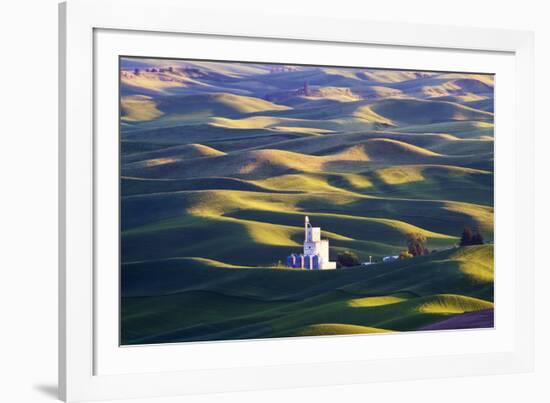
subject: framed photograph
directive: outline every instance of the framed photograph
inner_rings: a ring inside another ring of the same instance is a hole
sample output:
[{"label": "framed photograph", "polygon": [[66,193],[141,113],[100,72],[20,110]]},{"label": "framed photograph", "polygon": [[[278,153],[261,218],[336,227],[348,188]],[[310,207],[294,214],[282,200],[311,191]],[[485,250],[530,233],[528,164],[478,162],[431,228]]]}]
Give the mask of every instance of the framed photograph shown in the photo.
[{"label": "framed photograph", "polygon": [[60,389],[66,401],[175,395],[529,371],[533,365],[533,38],[530,32],[311,18],[297,15],[215,15],[187,9],[175,1],[103,1],[72,0],[60,6]]}]

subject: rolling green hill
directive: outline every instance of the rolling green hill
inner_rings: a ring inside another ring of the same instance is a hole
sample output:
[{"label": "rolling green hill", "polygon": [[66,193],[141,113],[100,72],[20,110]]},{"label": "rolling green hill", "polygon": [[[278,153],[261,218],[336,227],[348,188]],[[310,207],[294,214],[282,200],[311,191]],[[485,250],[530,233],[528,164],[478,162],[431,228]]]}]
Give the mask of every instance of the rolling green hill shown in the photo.
[{"label": "rolling green hill", "polygon": [[458,202],[374,198],[347,192],[280,193],[237,190],[199,190],[195,191],[181,191],[130,196],[123,200],[122,216],[123,229],[122,250],[128,261],[162,258],[173,256],[199,256],[221,260],[234,264],[259,265],[273,265],[291,252],[299,250],[303,234],[302,222],[305,215],[312,217],[323,227],[325,237],[331,240],[333,254],[349,248],[365,259],[370,255],[376,256],[395,253],[403,249],[406,233],[419,232],[426,235],[432,248],[456,244],[461,226],[479,227],[487,238],[492,238],[492,207]]},{"label": "rolling green hill", "polygon": [[211,116],[222,116],[233,117],[248,113],[291,109],[283,105],[279,105],[257,98],[239,95],[223,93],[206,94],[173,96],[167,96],[154,98],[137,95],[122,97],[122,120],[129,122],[149,121],[163,116],[164,119],[176,120],[180,122],[200,122]]},{"label": "rolling green hill", "polygon": [[177,146],[162,147],[162,148],[150,151],[138,153],[134,153],[124,156],[123,161],[126,164],[141,161],[148,161],[160,159],[167,159],[171,158],[180,159],[185,159],[207,157],[225,155],[225,153],[210,147],[200,144],[191,143]]},{"label": "rolling green hill", "polygon": [[483,159],[484,155],[443,155],[421,147],[398,140],[385,138],[371,138],[351,146],[335,147],[329,150],[324,150],[324,155],[314,155],[284,150],[267,148],[238,151],[228,154],[209,148],[196,158],[185,158],[185,150],[170,148],[149,153],[164,157],[147,159],[141,163],[125,164],[123,168],[123,175],[134,177],[179,179],[198,177],[211,177],[228,176],[245,179],[263,179],[289,173],[361,173],[373,166],[384,164],[439,164],[471,166],[475,168],[477,162]]},{"label": "rolling green hill", "polygon": [[395,99],[391,100],[385,100],[378,103],[372,108],[375,112],[392,120],[397,121],[403,124],[427,124],[457,121],[493,121],[493,114],[488,112],[477,110],[471,107],[449,102],[441,101],[414,100],[406,99],[398,100]]},{"label": "rolling green hill", "polygon": [[[493,292],[492,245],[449,250],[424,257],[397,262],[332,271],[306,271],[287,269],[248,268],[208,262],[197,258],[178,258],[125,264],[123,272],[123,339],[125,344],[171,341],[186,341],[307,335],[363,333],[412,330],[465,313],[493,308]],[[483,270],[471,270],[472,263],[482,264]],[[156,276],[160,267],[164,272],[162,279]],[[201,305],[201,310],[196,309],[197,304]]]}]

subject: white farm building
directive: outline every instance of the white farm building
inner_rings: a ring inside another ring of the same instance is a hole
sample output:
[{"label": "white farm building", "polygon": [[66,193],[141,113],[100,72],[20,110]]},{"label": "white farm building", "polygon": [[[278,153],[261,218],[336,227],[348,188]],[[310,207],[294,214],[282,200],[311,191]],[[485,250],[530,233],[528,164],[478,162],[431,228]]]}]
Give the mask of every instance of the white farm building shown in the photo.
[{"label": "white farm building", "polygon": [[321,239],[321,227],[312,227],[312,226],[307,215],[305,218],[304,231],[304,235],[303,254],[292,254],[287,257],[286,263],[287,267],[298,268],[302,268],[312,270],[319,270],[336,269],[336,262],[331,262],[329,259],[329,241],[326,239]]}]

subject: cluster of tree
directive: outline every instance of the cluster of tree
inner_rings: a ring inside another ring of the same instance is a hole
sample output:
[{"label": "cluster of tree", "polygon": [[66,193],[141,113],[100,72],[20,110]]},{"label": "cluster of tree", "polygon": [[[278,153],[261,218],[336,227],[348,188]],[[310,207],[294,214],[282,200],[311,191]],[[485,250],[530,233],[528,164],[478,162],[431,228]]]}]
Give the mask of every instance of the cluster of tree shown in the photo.
[{"label": "cluster of tree", "polygon": [[270,69],[270,73],[288,72],[297,71],[297,69],[296,67],[286,66],[272,66]]},{"label": "cluster of tree", "polygon": [[[399,259],[404,259],[429,254],[429,251],[426,246],[426,238],[423,234],[417,233],[409,233],[407,236],[407,250],[402,251],[399,255]],[[361,264],[359,257],[354,252],[347,250],[337,255],[337,263],[338,267],[350,267],[357,266]]]},{"label": "cluster of tree", "polygon": [[469,227],[467,227],[463,230],[460,242],[460,246],[479,245],[480,245],[484,244],[484,240],[483,237],[479,231],[479,230],[472,231]]},{"label": "cluster of tree", "polygon": [[170,72],[174,72],[174,68],[171,66],[170,66],[166,68],[148,68],[144,71],[148,72],[152,72],[154,73],[159,72],[163,73],[167,71]]},{"label": "cluster of tree", "polygon": [[[148,72],[166,72],[166,71],[170,72],[174,72],[174,68],[171,66],[170,66],[166,68],[146,68],[145,71]],[[135,75],[140,75],[141,71],[139,68],[134,68],[134,70],[133,71]]]},{"label": "cluster of tree", "polygon": [[425,255],[429,254],[429,251],[426,246],[427,237],[420,233],[409,233],[406,238],[407,248],[407,253],[414,257]]},{"label": "cluster of tree", "polygon": [[341,253],[338,253],[337,258],[337,265],[341,267],[351,267],[360,265],[361,263],[358,257],[354,252],[349,251],[345,251]]}]

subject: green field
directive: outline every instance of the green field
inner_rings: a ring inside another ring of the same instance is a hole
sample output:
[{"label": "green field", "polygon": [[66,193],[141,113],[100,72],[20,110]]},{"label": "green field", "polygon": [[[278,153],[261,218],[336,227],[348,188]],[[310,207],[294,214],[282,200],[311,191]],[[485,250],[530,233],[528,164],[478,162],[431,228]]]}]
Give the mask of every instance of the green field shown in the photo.
[{"label": "green field", "polygon": [[[487,313],[493,309],[493,76],[481,75],[291,66],[282,71],[270,65],[125,58],[121,65],[121,285],[122,293],[121,344],[132,344],[297,336],[352,334],[421,330],[452,318],[459,324],[463,314]],[[306,214],[330,242],[331,261],[341,252],[352,251],[362,262],[372,257],[378,264],[323,271],[288,269],[281,265],[289,254],[302,251],[303,224]],[[405,250],[408,233],[420,233],[427,238],[428,255],[382,264],[382,258]],[[479,229],[487,245],[456,248],[464,227]]]},{"label": "green field", "polygon": [[[493,247],[488,245],[439,252],[423,257],[375,265],[368,268],[349,268],[332,271],[311,271],[291,269],[254,268],[228,265],[216,261],[197,258],[173,258],[126,264],[123,268],[123,339],[125,343],[157,343],[178,340],[207,340],[330,334],[336,329],[344,329],[343,333],[361,333],[360,329],[366,326],[368,332],[403,331],[412,330],[435,323],[454,315],[493,308]],[[157,276],[160,267],[164,275]]]}]

